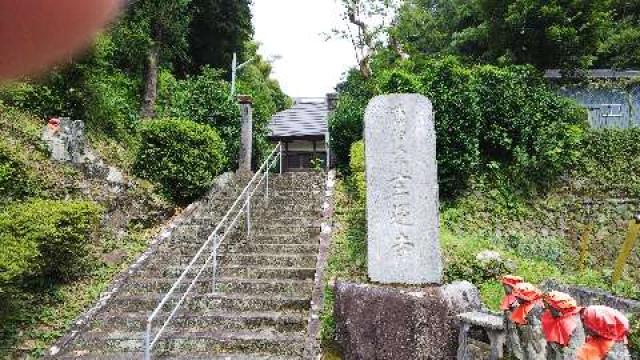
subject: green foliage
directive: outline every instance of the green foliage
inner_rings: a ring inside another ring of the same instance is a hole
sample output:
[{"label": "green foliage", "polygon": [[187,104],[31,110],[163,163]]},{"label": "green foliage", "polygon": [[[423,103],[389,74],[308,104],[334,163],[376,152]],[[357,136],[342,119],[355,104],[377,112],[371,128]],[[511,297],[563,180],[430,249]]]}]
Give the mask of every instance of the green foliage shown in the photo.
[{"label": "green foliage", "polygon": [[38,183],[29,170],[27,165],[20,158],[16,152],[10,148],[4,143],[0,141],[0,203],[7,203],[18,200],[24,199],[38,192],[40,187]]},{"label": "green foliage", "polygon": [[0,279],[4,282],[14,279],[19,276],[28,275],[44,276],[63,281],[69,281],[83,274],[91,250],[90,246],[99,221],[101,211],[99,207],[91,202],[83,202],[40,200],[34,200],[29,202],[5,208],[0,214],[0,239],[1,247],[5,250],[0,258]]},{"label": "green foliage", "polygon": [[214,179],[226,166],[226,159],[223,153],[224,143],[214,128],[187,120],[178,120],[166,119],[146,122],[141,128],[141,144],[137,154],[133,168],[135,173],[141,177],[158,183],[167,197],[181,204],[187,204],[201,196],[210,189]]},{"label": "green foliage", "polygon": [[574,162],[578,155],[578,145],[581,139],[583,129],[586,125],[586,114],[570,102],[556,95],[542,83],[542,79],[533,69],[525,67],[517,67],[499,68],[491,66],[484,66],[477,69],[475,77],[475,86],[478,98],[483,99],[484,106],[481,128],[485,130],[480,139],[480,152],[484,164],[489,165],[509,166],[512,174],[518,173],[525,177],[548,181],[556,176]]},{"label": "green foliage", "polygon": [[349,153],[351,145],[363,137],[363,128],[364,114],[367,102],[355,98],[347,94],[340,96],[339,102],[337,108],[331,115],[329,121],[331,140],[331,145],[337,160],[339,166],[345,167],[349,162]]},{"label": "green foliage", "polygon": [[410,0],[404,2],[398,13],[397,21],[390,31],[405,50],[413,56],[426,55],[457,55],[475,63],[512,64],[531,64],[542,70],[550,68],[561,68],[571,72],[589,67],[598,62],[600,66],[608,67],[624,63],[624,58],[632,58],[630,64],[638,64],[634,46],[638,40],[632,29],[638,26],[632,15],[636,9],[629,9],[631,3],[614,0],[580,0],[576,1],[546,0]]},{"label": "green foliage", "polygon": [[637,357],[640,356],[640,315],[636,314],[635,316],[630,319],[630,325],[629,346],[633,356],[632,359],[637,360]]},{"label": "green foliage", "polygon": [[470,84],[472,75],[471,71],[463,67],[454,58],[447,58],[442,61],[434,62],[428,62],[417,67],[423,84],[423,94],[432,100],[435,113],[437,144],[438,148],[437,157],[439,168],[439,179],[441,190],[444,194],[454,194],[458,191],[466,188],[470,179],[477,171],[479,163],[479,143],[481,135],[480,127],[482,112],[478,95]]},{"label": "green foliage", "polygon": [[355,193],[354,197],[363,207],[366,197],[366,187],[365,164],[365,152],[364,141],[359,141],[352,144],[350,155],[350,163],[351,177],[349,179]]},{"label": "green foliage", "polygon": [[135,136],[135,128],[139,119],[138,112],[137,89],[139,89],[139,83],[119,71],[108,72],[104,71],[93,71],[87,78],[85,83],[86,109],[85,117],[90,134],[108,137],[116,140],[129,142],[133,141],[132,136]]},{"label": "green foliage", "polygon": [[6,84],[0,84],[0,100],[6,105],[30,113],[43,119],[60,116],[79,118],[82,113],[83,105],[82,92],[80,86],[82,79],[82,72],[74,66],[68,66],[61,69],[55,69],[38,80],[24,79],[25,81]]},{"label": "green foliage", "polygon": [[[253,34],[253,28],[251,20],[251,1],[247,0],[191,0],[190,11],[193,15],[189,33],[189,39],[191,63],[191,69],[197,71],[204,65],[227,70],[231,65],[233,52],[238,52],[251,38]],[[247,59],[239,58],[240,63]],[[244,55],[239,52],[239,56]]]},{"label": "green foliage", "polygon": [[350,154],[350,169],[352,173],[361,172],[365,172],[365,152],[364,141],[360,140],[352,144]]},{"label": "green foliage", "polygon": [[[365,86],[358,76],[350,76],[344,86],[337,109],[330,121],[333,147],[339,162],[348,161],[348,151],[352,143],[362,138],[363,117],[365,106],[370,98],[379,93],[421,92],[431,100],[434,106],[438,147],[439,178],[441,193],[447,197],[468,189],[472,179],[488,176],[493,183],[500,177],[514,189],[550,183],[579,159],[579,147],[586,125],[586,112],[573,103],[555,94],[543,81],[542,77],[533,68],[516,66],[500,68],[492,66],[464,67],[453,57],[440,60],[418,59],[401,63],[390,69],[379,72]],[[364,92],[356,88],[375,89]]]},{"label": "green foliage", "polygon": [[264,158],[273,150],[273,146],[267,139],[269,132],[268,125],[272,117],[277,112],[282,111],[291,106],[291,100],[282,91],[277,81],[270,79],[272,69],[272,65],[268,62],[264,60],[258,52],[259,44],[250,41],[245,48],[246,57],[254,59],[241,70],[238,78],[237,89],[237,94],[248,95],[252,96],[254,157],[256,165],[261,163]]},{"label": "green foliage", "polygon": [[239,108],[230,96],[229,84],[221,79],[220,72],[210,68],[205,68],[200,76],[189,77],[184,80],[177,80],[169,71],[163,71],[159,78],[159,90],[158,109],[157,113],[160,118],[171,118],[190,119],[198,123],[208,125],[215,128],[226,145],[221,149],[229,162],[223,163],[232,167],[237,161],[240,131],[239,122],[240,115]]},{"label": "green foliage", "polygon": [[609,193],[614,196],[636,196],[640,194],[640,129],[628,129],[624,130],[614,129],[605,129],[601,130],[590,130],[586,135],[582,144],[579,166],[574,173],[576,177],[584,179],[586,186],[580,190],[590,194],[597,192]]}]

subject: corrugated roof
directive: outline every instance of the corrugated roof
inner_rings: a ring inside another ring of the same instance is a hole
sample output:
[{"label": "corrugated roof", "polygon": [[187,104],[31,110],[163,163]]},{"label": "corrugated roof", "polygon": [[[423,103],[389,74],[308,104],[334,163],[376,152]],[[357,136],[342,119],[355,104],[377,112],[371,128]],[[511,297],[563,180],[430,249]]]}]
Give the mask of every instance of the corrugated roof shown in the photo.
[{"label": "corrugated roof", "polygon": [[305,100],[298,100],[292,108],[278,113],[273,116],[269,126],[271,137],[291,137],[314,136],[324,136],[328,130],[328,118],[329,112],[325,102]]},{"label": "corrugated roof", "polygon": [[[588,78],[605,79],[614,79],[631,78],[635,78],[640,76],[640,71],[632,70],[619,71],[611,69],[594,69],[585,71]],[[551,69],[545,71],[545,78],[552,79],[558,79],[562,78],[561,70],[555,69]]]}]

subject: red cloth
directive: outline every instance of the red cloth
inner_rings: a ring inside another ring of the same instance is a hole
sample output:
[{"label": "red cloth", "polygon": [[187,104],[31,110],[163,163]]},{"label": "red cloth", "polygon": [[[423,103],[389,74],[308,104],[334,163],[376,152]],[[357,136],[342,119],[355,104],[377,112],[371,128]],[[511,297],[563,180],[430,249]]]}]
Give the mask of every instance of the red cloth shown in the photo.
[{"label": "red cloth", "polygon": [[628,334],[630,330],[628,319],[623,314],[616,310],[605,306],[590,306],[585,309],[582,314],[583,323],[586,329],[595,335],[587,337],[585,344],[578,350],[578,360],[604,360],[615,343],[622,341],[626,343]]},{"label": "red cloth", "polygon": [[577,356],[577,360],[604,360],[611,349],[615,343],[615,341],[602,338],[598,337],[587,337],[586,342],[578,349]]},{"label": "red cloth", "polygon": [[[502,278],[502,284],[509,289],[510,292],[515,285],[523,282],[523,278],[516,276],[511,275],[507,275]],[[505,311],[510,310],[517,299],[513,294],[507,293],[503,298],[501,304],[501,309]]]},{"label": "red cloth", "polygon": [[[541,319],[542,323],[542,327],[545,338],[548,342],[554,342],[564,346],[568,345],[574,332],[578,325],[578,321],[574,317],[582,310],[577,305],[576,300],[569,295],[561,292],[554,291],[544,296],[544,300],[548,307],[544,312]],[[560,316],[554,316],[553,309]]]},{"label": "red cloth", "polygon": [[515,285],[523,282],[524,281],[522,277],[511,275],[504,275],[501,281],[503,285],[506,285],[510,287],[514,287]]},{"label": "red cloth", "polygon": [[517,324],[522,325],[527,324],[526,315],[537,305],[543,305],[541,300],[543,293],[532,284],[523,282],[515,285],[513,288],[513,294],[519,302],[518,306],[511,315],[510,319]]}]

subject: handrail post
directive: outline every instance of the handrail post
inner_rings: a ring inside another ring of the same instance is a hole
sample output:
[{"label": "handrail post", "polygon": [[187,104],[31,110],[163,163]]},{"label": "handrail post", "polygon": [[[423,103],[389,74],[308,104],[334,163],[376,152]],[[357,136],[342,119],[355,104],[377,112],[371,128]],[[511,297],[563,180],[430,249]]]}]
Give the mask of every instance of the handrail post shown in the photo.
[{"label": "handrail post", "polygon": [[[269,178],[270,166],[268,166],[267,169],[266,176],[266,180],[265,199],[265,203],[268,204],[269,200]],[[269,161],[271,161],[270,159]],[[271,163],[270,164],[271,166]]]},{"label": "handrail post", "polygon": [[211,289],[212,295],[216,291],[215,287],[216,281],[217,259],[217,245],[219,242],[219,236],[217,232],[215,232],[213,237],[211,253],[212,259],[212,268]]},{"label": "handrail post", "polygon": [[282,141],[280,141],[279,144],[279,151],[280,169],[280,175],[282,175],[283,171],[283,156],[282,145]]},{"label": "handrail post", "polygon": [[144,340],[145,349],[144,350],[144,360],[150,360],[151,358],[151,348],[150,350],[151,343],[150,345],[151,339],[151,322],[147,320],[147,325]]},{"label": "handrail post", "polygon": [[247,234],[247,239],[250,240],[251,238],[251,200],[250,193],[247,194],[246,212],[246,216]]}]

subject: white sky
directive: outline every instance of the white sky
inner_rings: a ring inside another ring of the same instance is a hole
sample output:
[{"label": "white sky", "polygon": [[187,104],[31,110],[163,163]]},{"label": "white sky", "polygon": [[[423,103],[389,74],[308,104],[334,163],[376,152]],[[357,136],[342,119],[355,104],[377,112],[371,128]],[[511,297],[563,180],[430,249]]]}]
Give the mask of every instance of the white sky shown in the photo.
[{"label": "white sky", "polygon": [[341,24],[338,0],[254,0],[253,13],[256,40],[262,44],[260,53],[269,59],[276,55],[282,57],[275,61],[273,77],[278,80],[285,93],[293,97],[324,97],[327,93],[332,92],[346,70],[355,64],[355,56],[350,41],[338,39],[325,40],[322,33],[328,33]]}]

